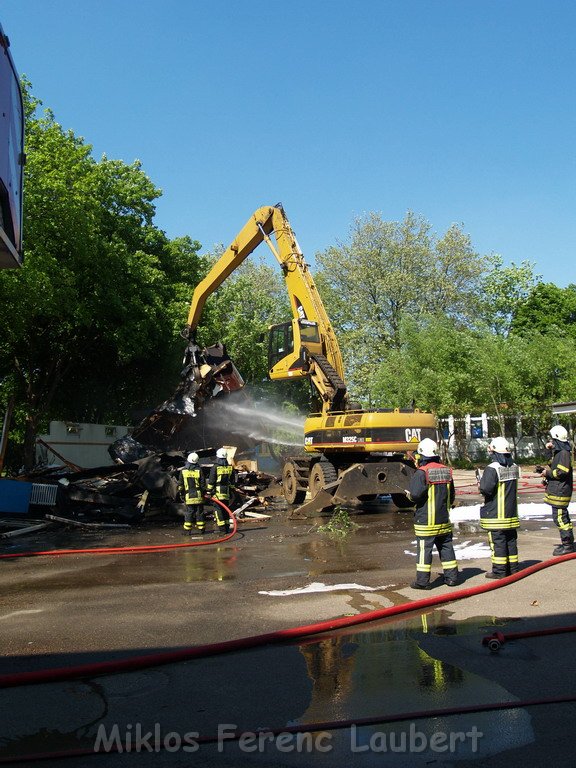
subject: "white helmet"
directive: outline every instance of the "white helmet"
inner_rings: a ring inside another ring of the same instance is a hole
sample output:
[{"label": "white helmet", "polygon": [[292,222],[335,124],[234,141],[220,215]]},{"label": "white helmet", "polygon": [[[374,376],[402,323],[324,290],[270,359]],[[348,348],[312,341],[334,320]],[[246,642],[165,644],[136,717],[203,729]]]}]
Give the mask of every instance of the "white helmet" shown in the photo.
[{"label": "white helmet", "polygon": [[198,453],[192,452],[188,454],[187,458],[187,462],[191,464],[193,464],[198,463],[199,459]]},{"label": "white helmet", "polygon": [[510,453],[510,447],[506,437],[500,436],[492,439],[488,447],[489,451],[503,454]]},{"label": "white helmet", "polygon": [[225,448],[219,448],[216,453],[217,458],[227,458],[227,452]]},{"label": "white helmet", "polygon": [[568,435],[567,431],[562,425],[556,425],[551,428],[549,433],[552,438],[561,441],[559,442],[564,442],[568,441]]},{"label": "white helmet", "polygon": [[430,458],[438,455],[438,448],[436,443],[432,439],[428,438],[424,438],[419,444],[417,450],[418,454],[424,457]]}]

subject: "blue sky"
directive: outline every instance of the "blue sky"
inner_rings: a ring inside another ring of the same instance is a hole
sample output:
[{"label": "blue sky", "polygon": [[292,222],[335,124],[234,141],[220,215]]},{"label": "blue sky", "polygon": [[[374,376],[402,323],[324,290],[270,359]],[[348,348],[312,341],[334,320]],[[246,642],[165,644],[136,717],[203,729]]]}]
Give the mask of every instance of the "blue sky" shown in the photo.
[{"label": "blue sky", "polygon": [[217,243],[228,244],[257,207],[282,201],[308,261],[316,252],[347,238],[352,220],[368,211],[379,211],[386,220],[401,220],[409,209],[425,217],[439,236],[454,222],[462,224],[479,254],[500,253],[506,263],[530,260],[544,279],[563,286],[576,281],[576,101],[574,97],[576,4],[569,0],[294,0],[268,3],[240,0],[4,0],[0,15],[18,70],[32,81],[34,94],[53,110],[58,121],[94,146],[94,154],[131,162],[137,158],[163,195],[157,204],[156,224],[171,237],[188,234],[209,250]]}]

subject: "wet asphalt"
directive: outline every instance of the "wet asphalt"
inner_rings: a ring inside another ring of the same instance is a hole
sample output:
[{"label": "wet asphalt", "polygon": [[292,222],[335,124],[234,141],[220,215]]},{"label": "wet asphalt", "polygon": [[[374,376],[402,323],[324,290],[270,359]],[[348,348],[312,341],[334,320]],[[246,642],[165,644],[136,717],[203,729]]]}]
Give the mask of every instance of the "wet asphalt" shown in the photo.
[{"label": "wet asphalt", "polygon": [[[461,766],[574,765],[570,727],[576,713],[575,703],[538,704],[483,712],[406,718],[400,722],[300,734],[236,742],[227,737],[233,726],[252,732],[258,729],[396,715],[576,695],[573,632],[511,641],[494,653],[481,644],[487,634],[576,625],[574,561],[569,560],[500,588],[433,607],[303,639],[105,677],[1,690],[2,724],[0,758],[79,748],[92,750],[97,739],[104,749],[115,733],[131,751],[66,759],[65,765],[288,766],[456,765]],[[387,504],[350,510],[355,529],[343,537],[318,531],[330,519],[290,520],[286,506],[280,500],[269,505],[270,522],[242,521],[234,538],[221,544],[151,553],[30,557],[1,561],[2,582],[0,674],[82,664],[221,642],[372,611],[428,597],[488,584],[483,574],[491,567],[486,556],[460,561],[462,583],[455,591],[443,585],[438,560],[433,561],[432,590],[420,593],[408,587],[415,574],[415,550],[411,514]],[[97,532],[44,532],[8,543],[4,551],[181,543],[180,520],[157,520],[138,530]],[[523,521],[519,534],[520,558],[525,567],[549,559],[559,536],[550,520]],[[456,545],[485,544],[486,536],[473,521],[455,525]],[[471,472],[457,472],[458,504],[478,503]],[[541,501],[538,485],[528,482],[520,501]],[[200,743],[200,739],[219,735],[216,744]],[[56,758],[38,764],[61,764]]]}]

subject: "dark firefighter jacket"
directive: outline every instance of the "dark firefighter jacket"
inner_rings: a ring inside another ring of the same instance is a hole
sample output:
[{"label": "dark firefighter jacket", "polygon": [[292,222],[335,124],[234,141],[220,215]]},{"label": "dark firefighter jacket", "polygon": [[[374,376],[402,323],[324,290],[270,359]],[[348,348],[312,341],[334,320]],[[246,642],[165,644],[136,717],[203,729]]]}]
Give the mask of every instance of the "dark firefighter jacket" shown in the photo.
[{"label": "dark firefighter jacket", "polygon": [[455,499],[455,489],[451,469],[440,463],[437,457],[422,460],[410,482],[408,491],[410,498],[416,503],[416,509],[414,517],[414,526],[415,534],[422,537],[433,536],[450,533],[452,529],[449,516],[449,511]]},{"label": "dark firefighter jacket", "polygon": [[185,497],[184,499],[186,504],[199,504],[203,503],[203,498],[205,490],[205,482],[200,465],[193,464],[186,467],[182,472],[182,480],[185,492]]},{"label": "dark firefighter jacket", "polygon": [[480,511],[480,519],[481,527],[488,530],[495,530],[510,529],[519,527],[517,496],[517,486],[520,475],[519,468],[513,461],[509,454],[494,453],[494,461],[485,468],[479,484],[480,491],[486,500]]},{"label": "dark firefighter jacket", "polygon": [[553,456],[549,466],[546,469],[545,476],[547,480],[547,486],[544,501],[556,508],[566,508],[571,500],[573,485],[573,471],[572,467],[570,447],[569,443],[553,440]]},{"label": "dark firefighter jacket", "polygon": [[232,466],[229,465],[227,459],[223,458],[216,458],[215,462],[210,471],[207,488],[208,491],[219,500],[226,501],[230,499],[230,494],[235,485],[236,479],[236,474]]}]

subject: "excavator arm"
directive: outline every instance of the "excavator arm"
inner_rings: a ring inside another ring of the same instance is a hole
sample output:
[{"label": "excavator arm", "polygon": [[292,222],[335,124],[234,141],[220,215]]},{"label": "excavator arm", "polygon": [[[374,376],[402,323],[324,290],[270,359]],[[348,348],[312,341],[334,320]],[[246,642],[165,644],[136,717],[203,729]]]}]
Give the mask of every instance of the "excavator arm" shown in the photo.
[{"label": "excavator arm", "polygon": [[191,303],[185,335],[190,340],[185,357],[185,375],[197,380],[200,374],[201,362],[195,336],[206,300],[223,282],[261,243],[265,242],[281,266],[290,301],[293,318],[291,322],[270,327],[269,357],[270,361],[269,377],[275,380],[309,377],[322,403],[322,412],[345,410],[347,399],[341,354],[335,334],[303,255],[282,205],[260,207],[252,216],[234,240],[195,289]]}]

